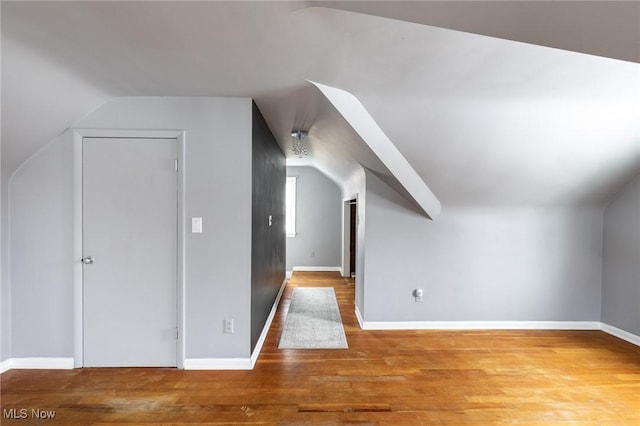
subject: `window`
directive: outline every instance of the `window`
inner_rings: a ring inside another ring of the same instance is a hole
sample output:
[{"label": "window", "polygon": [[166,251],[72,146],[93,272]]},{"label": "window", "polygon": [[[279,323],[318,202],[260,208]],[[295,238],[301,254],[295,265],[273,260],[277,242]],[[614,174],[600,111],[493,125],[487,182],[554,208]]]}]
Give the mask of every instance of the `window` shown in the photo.
[{"label": "window", "polygon": [[286,187],[285,210],[286,217],[285,222],[285,229],[287,237],[294,237],[296,234],[296,195],[297,177],[286,177]]}]

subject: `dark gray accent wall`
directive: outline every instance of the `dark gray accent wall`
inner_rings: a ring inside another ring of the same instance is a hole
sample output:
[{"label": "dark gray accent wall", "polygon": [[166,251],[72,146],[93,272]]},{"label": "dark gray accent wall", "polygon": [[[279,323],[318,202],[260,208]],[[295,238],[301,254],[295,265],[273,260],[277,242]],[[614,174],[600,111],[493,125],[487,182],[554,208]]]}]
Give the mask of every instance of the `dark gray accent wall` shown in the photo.
[{"label": "dark gray accent wall", "polygon": [[251,351],[254,350],[285,276],[285,197],[286,163],[285,157],[255,103],[253,103],[252,114],[252,208],[251,289]]},{"label": "dark gray accent wall", "polygon": [[640,175],[622,190],[610,205],[606,208],[604,216],[603,258],[602,293],[602,322],[636,335],[640,337]]}]

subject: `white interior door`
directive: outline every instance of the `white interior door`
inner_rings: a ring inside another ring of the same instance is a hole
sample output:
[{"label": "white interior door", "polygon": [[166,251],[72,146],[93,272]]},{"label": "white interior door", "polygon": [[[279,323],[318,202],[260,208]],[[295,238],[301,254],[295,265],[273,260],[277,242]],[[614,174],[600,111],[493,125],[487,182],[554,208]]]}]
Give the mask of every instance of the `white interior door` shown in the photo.
[{"label": "white interior door", "polygon": [[177,174],[174,164],[177,157],[177,139],[83,138],[83,353],[85,367],[128,366],[176,366],[177,328]]}]

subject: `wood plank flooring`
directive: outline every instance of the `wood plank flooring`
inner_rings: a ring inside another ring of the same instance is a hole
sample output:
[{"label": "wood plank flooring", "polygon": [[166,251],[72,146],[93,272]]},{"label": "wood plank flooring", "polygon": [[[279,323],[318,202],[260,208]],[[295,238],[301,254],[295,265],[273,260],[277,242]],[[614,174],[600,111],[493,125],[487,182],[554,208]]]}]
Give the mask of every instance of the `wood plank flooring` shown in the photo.
[{"label": "wood plank flooring", "polygon": [[[116,424],[176,424],[393,425],[640,425],[640,348],[599,331],[361,331],[354,315],[352,282],[332,273],[296,273],[286,291],[254,371],[182,371],[174,369],[136,368],[62,370],[12,370],[0,375],[2,415],[12,408],[28,410],[28,418],[23,420],[1,419],[2,425],[25,424],[111,425]],[[294,286],[333,286],[336,291],[350,349],[334,350],[278,350],[277,345],[292,291]],[[57,416],[52,420],[31,419],[33,409],[54,410]]]}]

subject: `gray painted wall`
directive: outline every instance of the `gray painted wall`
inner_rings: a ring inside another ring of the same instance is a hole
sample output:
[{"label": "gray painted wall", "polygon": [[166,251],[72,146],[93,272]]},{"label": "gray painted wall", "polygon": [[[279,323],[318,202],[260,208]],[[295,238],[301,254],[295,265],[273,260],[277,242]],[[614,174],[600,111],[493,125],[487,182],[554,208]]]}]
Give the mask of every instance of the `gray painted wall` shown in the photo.
[{"label": "gray painted wall", "polygon": [[[95,128],[186,129],[185,196],[187,222],[192,217],[203,217],[203,234],[186,234],[186,293],[185,298],[186,358],[207,358],[246,357],[250,355],[250,325],[251,237],[251,100],[242,98],[122,98],[111,101],[80,122],[78,127]],[[223,334],[223,319],[233,319],[235,323],[235,334]]]},{"label": "gray painted wall", "polygon": [[[600,321],[600,290],[602,239],[602,210],[598,208],[466,209],[443,208],[442,214],[435,223],[417,214],[407,202],[374,175],[366,171],[366,284],[364,296],[365,321],[428,321],[432,320],[505,321],[527,320],[532,321]],[[416,303],[411,294],[414,288],[424,289],[424,302]]]},{"label": "gray painted wall", "polygon": [[606,209],[604,216],[603,259],[602,302],[602,322],[640,336],[640,176],[638,176],[623,189]]},{"label": "gray painted wall", "polygon": [[11,267],[10,272],[12,311],[12,357],[32,357],[36,356],[59,357],[73,357],[73,302],[73,216],[70,212],[73,184],[71,161],[73,153],[72,138],[67,134],[58,137],[36,156],[32,158],[16,172],[10,184]]},{"label": "gray painted wall", "polygon": [[[286,162],[285,157],[254,102],[252,108],[252,147],[252,229],[251,272],[251,351],[255,348],[281,286],[285,278],[285,190]],[[271,215],[271,223],[268,222]]]},{"label": "gray painted wall", "polygon": [[[367,200],[366,185],[366,177],[364,169],[362,168],[353,172],[343,187],[342,196],[344,201],[355,199],[357,200],[357,215],[358,217],[356,241],[356,267],[355,290],[355,301],[356,307],[360,315],[364,316],[365,308],[364,303],[365,285],[364,287],[365,271],[365,256],[366,212]],[[347,266],[342,264],[343,272]]]},{"label": "gray painted wall", "polygon": [[11,299],[8,272],[8,213],[6,209],[8,196],[8,187],[4,178],[1,184],[2,188],[0,197],[2,205],[0,208],[1,213],[0,222],[1,235],[0,238],[0,362],[11,358]]},{"label": "gray painted wall", "polygon": [[[141,97],[114,99],[78,123],[76,128],[119,129],[186,129],[185,192],[187,222],[193,216],[203,217],[203,234],[186,234],[186,358],[223,358],[248,357],[250,352],[251,242],[251,100],[240,98],[177,98]],[[72,326],[70,322],[73,282],[72,257],[65,258],[69,269],[62,268],[58,255],[54,264],[47,258],[34,257],[32,253],[71,253],[70,231],[62,241],[56,229],[67,230],[73,217],[72,178],[72,157],[69,150],[71,140],[66,136],[53,142],[49,148],[36,156],[17,173],[12,184],[12,200],[11,228],[18,231],[11,240],[12,283],[14,316],[12,356],[50,357],[57,356],[73,357]],[[235,334],[222,334],[224,318],[235,320]],[[31,221],[45,214],[47,218],[33,227]],[[54,304],[48,298],[55,289]]]},{"label": "gray painted wall", "polygon": [[[605,224],[605,267],[602,271],[602,210],[588,207],[562,207],[527,209],[466,209],[444,206],[442,216],[434,223],[415,213],[410,205],[374,175],[367,171],[355,173],[336,200],[337,244],[329,266],[339,265],[342,200],[359,196],[358,265],[356,284],[356,304],[367,321],[471,320],[600,320],[601,307],[604,322],[639,335],[637,314],[638,235],[631,232],[637,230],[638,178],[607,209]],[[187,236],[186,358],[248,357],[253,341],[251,329],[251,251],[252,159],[252,105],[250,99],[196,98],[121,98],[108,103],[77,124],[82,128],[186,129],[186,215],[204,217],[204,234]],[[71,233],[72,206],[72,165],[70,133],[63,134],[17,171],[11,183],[11,289],[7,287],[8,280],[2,279],[2,359],[23,356],[44,357],[73,356],[71,309],[73,287]],[[222,319],[235,318],[236,334],[222,334]],[[425,302],[415,304],[410,292],[417,287],[424,288]],[[7,336],[13,336],[12,348],[7,352]],[[12,300],[5,296],[11,290]]]},{"label": "gray painted wall", "polygon": [[342,234],[342,199],[340,190],[335,183],[315,168],[311,167],[287,167],[287,176],[297,176],[296,221],[296,237],[287,237],[286,246],[286,267],[289,272],[296,266],[337,267],[341,266]]},{"label": "gray painted wall", "polygon": [[[11,358],[11,300],[8,274],[5,276],[8,266],[8,260],[7,256],[8,250],[8,212],[7,208],[8,204],[8,190],[7,177],[3,169],[0,173],[0,362]],[[0,162],[2,154],[2,143],[0,139]]]}]

